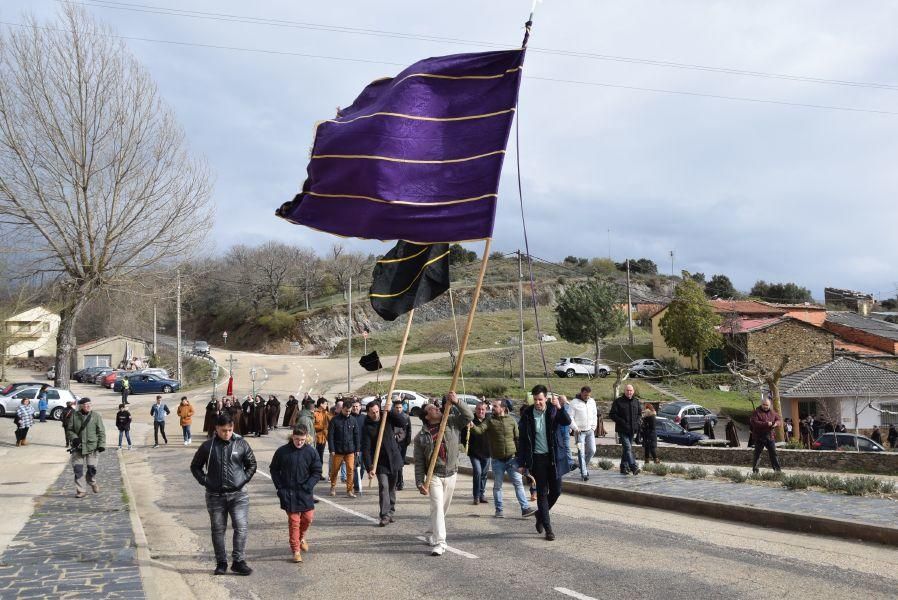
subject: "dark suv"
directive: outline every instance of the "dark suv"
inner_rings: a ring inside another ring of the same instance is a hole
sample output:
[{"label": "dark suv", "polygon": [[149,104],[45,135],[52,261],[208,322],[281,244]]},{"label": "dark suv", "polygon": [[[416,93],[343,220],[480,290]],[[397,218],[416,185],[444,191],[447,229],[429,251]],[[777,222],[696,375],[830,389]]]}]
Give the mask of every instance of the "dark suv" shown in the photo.
[{"label": "dark suv", "polygon": [[855,450],[871,452],[881,452],[885,450],[883,446],[864,436],[847,433],[825,433],[818,438],[812,445],[813,449],[824,450]]}]

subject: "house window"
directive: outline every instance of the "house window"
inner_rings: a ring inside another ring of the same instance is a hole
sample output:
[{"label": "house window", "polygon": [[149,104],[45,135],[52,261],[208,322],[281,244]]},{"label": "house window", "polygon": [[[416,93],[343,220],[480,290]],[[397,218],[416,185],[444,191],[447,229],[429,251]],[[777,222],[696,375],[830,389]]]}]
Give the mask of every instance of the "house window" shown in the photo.
[{"label": "house window", "polygon": [[881,425],[898,425],[898,403],[882,403],[879,408],[883,411],[881,414]]},{"label": "house window", "polygon": [[809,416],[817,417],[818,411],[817,401],[799,401],[799,419],[803,419]]}]

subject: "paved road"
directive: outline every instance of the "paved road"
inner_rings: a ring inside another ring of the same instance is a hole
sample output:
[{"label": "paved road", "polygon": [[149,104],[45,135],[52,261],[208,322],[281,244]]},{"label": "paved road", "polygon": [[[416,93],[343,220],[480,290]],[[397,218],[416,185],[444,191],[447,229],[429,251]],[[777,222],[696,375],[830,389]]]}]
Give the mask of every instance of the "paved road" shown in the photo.
[{"label": "paved road", "polygon": [[[384,529],[373,526],[377,500],[370,492],[355,500],[325,496],[319,504],[309,538],[311,548],[303,565],[290,564],[285,521],[269,481],[260,473],[250,485],[251,521],[248,560],[257,572],[249,578],[211,576],[212,556],[202,492],[189,476],[188,465],[194,449],[174,446],[136,452],[126,455],[132,480],[140,479],[139,508],[145,523],[152,555],[160,564],[169,565],[199,597],[268,598],[294,597],[298,588],[304,597],[333,597],[362,594],[368,598],[518,598],[536,595],[547,598],[753,598],[789,596],[800,598],[891,598],[898,583],[897,557],[891,548],[775,531],[565,496],[553,510],[557,540],[550,543],[537,536],[531,520],[493,518],[491,505],[467,505],[470,479],[461,477],[449,519],[449,544],[458,551],[433,559],[418,538],[426,527],[427,501],[412,490],[401,491],[396,523]],[[264,473],[274,449],[285,435],[282,430],[270,437],[251,440]],[[506,500],[514,503],[512,491],[506,488]],[[319,484],[318,493],[326,494],[327,484]]]}]

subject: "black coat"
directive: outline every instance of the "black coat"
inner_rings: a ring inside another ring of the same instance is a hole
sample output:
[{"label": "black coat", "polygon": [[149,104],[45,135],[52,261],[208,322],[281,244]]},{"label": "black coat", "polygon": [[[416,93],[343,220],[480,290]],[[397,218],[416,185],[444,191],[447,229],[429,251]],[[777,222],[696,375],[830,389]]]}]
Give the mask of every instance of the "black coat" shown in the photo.
[{"label": "black coat", "polygon": [[228,442],[223,441],[215,435],[200,446],[195,454],[190,467],[195,479],[211,493],[224,493],[238,491],[251,480],[257,469],[257,463],[252,449],[243,437],[234,434]]},{"label": "black coat", "polygon": [[[518,448],[517,454],[519,466],[532,470],[535,441],[534,406],[528,406],[523,409],[518,425],[519,429]],[[555,465],[558,461],[559,450],[563,451],[558,441],[558,429],[562,426],[571,424],[571,420],[565,409],[558,410],[552,404],[547,404],[545,414],[547,443],[552,464]],[[568,469],[568,465],[565,464],[555,471],[557,476],[563,475]]]},{"label": "black coat", "polygon": [[290,441],[275,451],[270,467],[270,472],[282,509],[289,513],[306,512],[315,508],[313,493],[315,485],[320,481],[322,473],[322,462],[314,446],[308,443],[298,448]]},{"label": "black coat", "polygon": [[642,445],[645,447],[657,447],[656,414],[650,414],[642,418]]},{"label": "black coat", "polygon": [[638,398],[634,395],[633,399],[629,399],[625,396],[621,396],[614,400],[610,409],[609,416],[616,424],[616,430],[617,434],[634,435],[639,431],[640,415],[642,408]]},{"label": "black coat", "polygon": [[354,415],[344,416],[340,412],[331,419],[329,426],[327,443],[329,451],[333,454],[352,454],[359,451],[361,446],[361,431],[359,426],[357,417]]},{"label": "black coat", "polygon": [[[404,428],[409,422],[407,414],[390,411],[387,414],[387,421],[377,465],[377,474],[395,474],[401,472],[404,465],[404,459],[399,444],[392,432],[393,428]],[[373,465],[373,461],[380,425],[380,421],[374,421],[366,417],[365,423],[362,434],[362,457],[365,470],[371,472]]]},{"label": "black coat", "polygon": [[130,427],[132,419],[130,412],[126,410],[116,412],[116,426],[119,431],[130,431]]}]

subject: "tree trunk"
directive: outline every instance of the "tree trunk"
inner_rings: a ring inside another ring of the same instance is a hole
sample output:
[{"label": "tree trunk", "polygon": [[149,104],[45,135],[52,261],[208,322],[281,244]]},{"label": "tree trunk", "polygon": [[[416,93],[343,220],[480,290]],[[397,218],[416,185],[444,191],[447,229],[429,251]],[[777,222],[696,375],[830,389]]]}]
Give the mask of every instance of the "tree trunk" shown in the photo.
[{"label": "tree trunk", "polygon": [[310,310],[309,291],[307,288],[304,295],[305,299],[305,310],[308,311]]},{"label": "tree trunk", "polygon": [[773,409],[780,417],[779,423],[775,430],[775,439],[778,443],[785,439],[784,420],[781,404],[780,393],[778,388],[779,378],[777,377],[770,381],[768,384],[773,395]]},{"label": "tree trunk", "polygon": [[595,349],[594,358],[594,368],[593,377],[596,377],[598,374],[597,370],[598,368],[599,361],[601,354],[601,348],[600,339],[596,338],[594,342],[594,351]]},{"label": "tree trunk", "polygon": [[702,352],[698,352],[696,357],[698,366],[699,374],[703,374],[703,357]]},{"label": "tree trunk", "polygon": [[67,302],[60,312],[60,321],[57,339],[57,347],[55,361],[55,374],[54,387],[61,389],[69,389],[70,384],[71,364],[72,355],[77,350],[77,343],[75,335],[75,325],[80,314],[90,298],[91,290],[85,285],[72,290],[67,298]]}]

